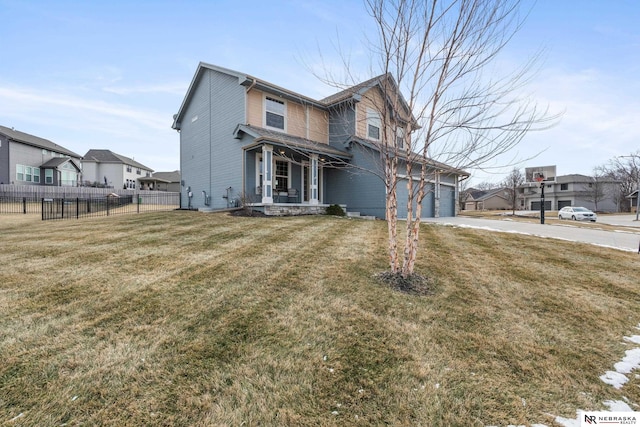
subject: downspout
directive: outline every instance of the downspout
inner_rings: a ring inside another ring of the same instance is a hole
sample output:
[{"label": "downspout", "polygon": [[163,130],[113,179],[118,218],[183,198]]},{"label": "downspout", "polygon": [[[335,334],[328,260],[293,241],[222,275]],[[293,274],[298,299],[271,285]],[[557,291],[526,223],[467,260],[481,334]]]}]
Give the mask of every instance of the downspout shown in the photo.
[{"label": "downspout", "polygon": [[246,89],[245,93],[247,93],[257,84],[257,80],[255,78],[251,78],[252,82],[248,88]]},{"label": "downspout", "polygon": [[[246,172],[247,152],[244,147],[242,150],[243,155],[242,158],[241,174],[242,173],[241,177],[242,181],[242,188],[241,192],[244,196],[245,200],[248,192],[246,185]],[[248,102],[247,95],[251,89],[252,89],[256,86],[257,82],[256,78],[251,78],[252,82],[245,90],[245,121],[244,119],[245,124],[248,124],[247,116],[248,106]]]}]

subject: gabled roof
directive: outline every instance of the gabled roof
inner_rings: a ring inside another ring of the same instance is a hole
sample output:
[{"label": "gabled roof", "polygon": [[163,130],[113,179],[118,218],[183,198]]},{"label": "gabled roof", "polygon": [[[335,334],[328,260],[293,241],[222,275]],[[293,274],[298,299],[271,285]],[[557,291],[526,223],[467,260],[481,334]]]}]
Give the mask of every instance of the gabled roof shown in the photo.
[{"label": "gabled roof", "polygon": [[178,130],[186,107],[192,98],[195,87],[205,71],[210,70],[216,71],[237,78],[239,84],[249,88],[254,88],[276,94],[281,96],[285,99],[307,104],[313,105],[320,108],[325,108],[325,105],[316,100],[258,78],[248,74],[204,62],[200,62],[178,112],[174,117],[172,128]]},{"label": "gabled roof", "polygon": [[477,197],[474,196],[474,200],[481,201],[487,200],[491,198],[496,196],[505,199],[505,195],[504,193],[509,190],[506,188],[503,187],[499,188],[485,191],[480,195]]},{"label": "gabled roof", "polygon": [[116,163],[129,165],[146,170],[153,171],[152,169],[130,158],[114,153],[107,149],[91,149],[84,155],[83,161],[87,162],[106,163]]},{"label": "gabled roof", "polygon": [[165,172],[156,172],[152,174],[152,178],[160,179],[164,180],[168,182],[180,182],[181,180],[181,174],[179,170],[175,170],[177,171]]},{"label": "gabled roof", "polygon": [[334,105],[344,101],[351,98],[360,96],[367,91],[381,82],[385,75],[384,74],[372,78],[368,80],[363,82],[347,88],[341,91],[327,97],[323,98],[320,102],[328,106]]},{"label": "gabled roof", "polygon": [[71,157],[80,158],[81,156],[49,140],[32,135],[2,126],[0,126],[0,134],[2,134],[14,141],[19,142],[39,148],[57,152]]},{"label": "gabled roof", "polygon": [[71,163],[78,170],[76,171],[80,171],[81,169],[80,165],[74,159],[70,158],[66,158],[56,157],[57,158],[52,158],[47,161],[40,166],[42,168],[49,169],[53,169],[57,168],[63,164],[67,162]]},{"label": "gabled roof", "polygon": [[299,137],[292,136],[292,135],[249,125],[239,125],[234,132],[235,138],[240,138],[240,133],[244,133],[254,138],[254,142],[242,148],[250,148],[261,143],[268,142],[275,145],[298,149],[309,153],[322,154],[343,159],[347,159],[351,157],[349,153],[319,142]]},{"label": "gabled roof", "polygon": [[305,104],[312,105],[318,108],[325,109],[350,99],[357,101],[361,99],[362,95],[375,86],[380,86],[385,78],[388,80],[394,91],[398,91],[400,101],[407,112],[409,112],[408,106],[402,95],[398,90],[396,81],[390,73],[380,75],[361,83],[357,84],[321,100],[317,100],[279,86],[251,75],[211,64],[200,62],[178,112],[174,117],[172,128],[179,129],[182,118],[186,107],[192,98],[194,89],[203,74],[207,70],[213,70],[237,78],[239,84],[248,88],[254,88],[279,95],[285,99]]},{"label": "gabled roof", "polygon": [[411,118],[415,127],[418,128],[417,123],[411,112],[407,103],[399,89],[397,83],[391,73],[387,73],[375,77],[363,82],[347,88],[335,94],[325,98],[320,101],[328,107],[331,107],[346,101],[351,100],[359,102],[367,91],[377,86],[383,93],[387,92],[387,101],[389,101],[388,91],[383,90],[384,86],[386,80],[390,88],[398,97],[398,99],[402,107]]}]

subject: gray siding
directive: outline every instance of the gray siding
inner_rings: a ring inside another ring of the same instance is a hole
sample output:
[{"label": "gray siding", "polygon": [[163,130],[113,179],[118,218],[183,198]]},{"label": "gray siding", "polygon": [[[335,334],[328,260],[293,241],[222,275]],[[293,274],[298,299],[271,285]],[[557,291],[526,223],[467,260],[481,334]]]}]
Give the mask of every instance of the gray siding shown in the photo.
[{"label": "gray siding", "polygon": [[[52,158],[50,153],[48,154],[43,154],[43,149],[18,142],[12,141],[9,144],[9,156],[10,160],[9,171],[9,183],[13,183],[17,185],[41,185],[44,181],[44,173],[42,169],[40,172],[40,183],[21,181],[16,181],[16,165],[19,164],[35,168],[39,168],[43,163]],[[54,174],[54,181],[56,178]]]},{"label": "gray siding", "polygon": [[0,134],[0,184],[7,184],[11,182],[10,175],[9,145],[6,137]]},{"label": "gray siding", "polygon": [[350,136],[355,135],[355,110],[350,104],[344,104],[332,109],[329,114],[329,144],[339,149],[344,148],[344,142],[348,140]]},{"label": "gray siding", "polygon": [[181,171],[184,184],[182,201],[185,206],[189,202],[185,194],[190,186],[193,196],[191,203],[194,208],[205,207],[204,190],[211,199],[210,207],[216,209],[227,208],[228,202],[222,196],[227,194],[227,188],[231,187],[229,200],[237,199],[242,191],[242,152],[240,142],[232,137],[236,126],[244,121],[245,113],[245,89],[240,85],[236,77],[207,69],[203,73],[196,85],[192,97],[183,114],[180,133],[181,147]]},{"label": "gray siding", "polygon": [[378,167],[375,160],[376,154],[369,149],[354,143],[351,150],[353,164],[365,170],[360,170],[355,168],[325,169],[325,181],[326,187],[324,203],[335,204],[347,204],[347,211],[358,212],[364,215],[371,215],[385,219],[385,189],[382,180],[372,173],[366,172],[366,170],[376,171]]}]

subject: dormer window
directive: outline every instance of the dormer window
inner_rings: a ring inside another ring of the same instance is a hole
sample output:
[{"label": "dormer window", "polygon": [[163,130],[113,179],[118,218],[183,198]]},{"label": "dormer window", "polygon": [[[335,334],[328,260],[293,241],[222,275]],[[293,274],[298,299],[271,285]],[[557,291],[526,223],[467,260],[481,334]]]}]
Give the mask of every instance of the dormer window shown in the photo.
[{"label": "dormer window", "polygon": [[374,140],[380,140],[381,121],[379,113],[373,110],[369,109],[367,111],[367,138]]},{"label": "dormer window", "polygon": [[284,102],[270,97],[265,97],[265,127],[285,131],[285,118],[286,106]]}]

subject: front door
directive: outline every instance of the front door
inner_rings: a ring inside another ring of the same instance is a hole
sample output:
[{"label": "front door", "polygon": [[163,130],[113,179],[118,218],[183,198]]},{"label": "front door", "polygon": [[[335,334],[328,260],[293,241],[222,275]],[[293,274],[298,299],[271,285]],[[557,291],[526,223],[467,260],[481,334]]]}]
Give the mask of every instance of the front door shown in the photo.
[{"label": "front door", "polygon": [[[302,166],[302,181],[301,185],[302,191],[302,201],[308,203],[310,199],[311,191],[310,185],[311,183],[311,171],[308,162],[304,162]],[[319,166],[318,171],[318,197],[319,203],[322,203],[323,195],[323,182],[322,178],[323,174],[323,170],[321,166]]]}]

